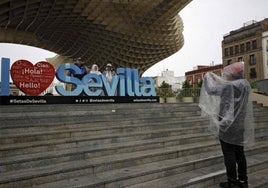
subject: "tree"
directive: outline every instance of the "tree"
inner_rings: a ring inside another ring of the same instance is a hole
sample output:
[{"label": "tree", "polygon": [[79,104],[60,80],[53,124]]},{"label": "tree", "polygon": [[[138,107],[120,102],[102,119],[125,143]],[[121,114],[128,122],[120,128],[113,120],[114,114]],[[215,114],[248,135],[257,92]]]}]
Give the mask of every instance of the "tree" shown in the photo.
[{"label": "tree", "polygon": [[182,87],[183,89],[187,89],[192,88],[192,87],[188,81],[186,79],[183,83]]},{"label": "tree", "polygon": [[170,85],[164,81],[163,81],[161,85],[157,90],[157,94],[161,97],[163,97],[165,99],[168,97],[172,97],[173,95],[173,93],[171,85]]},{"label": "tree", "polygon": [[192,87],[188,81],[186,80],[185,80],[182,85],[182,89],[179,94],[178,96],[179,98],[186,97],[191,97],[192,95],[192,91],[191,93]]}]

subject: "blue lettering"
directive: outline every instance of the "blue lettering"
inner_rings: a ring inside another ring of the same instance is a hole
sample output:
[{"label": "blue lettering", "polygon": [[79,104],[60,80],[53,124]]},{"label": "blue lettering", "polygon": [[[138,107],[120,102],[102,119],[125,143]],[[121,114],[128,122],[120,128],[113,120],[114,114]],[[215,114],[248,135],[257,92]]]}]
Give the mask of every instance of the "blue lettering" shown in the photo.
[{"label": "blue lettering", "polygon": [[[117,71],[118,76],[113,76],[111,83],[109,83],[104,75],[88,74],[83,77],[82,81],[76,78],[64,74],[65,70],[69,70],[73,71],[77,74],[81,73],[79,68],[72,64],[66,64],[60,66],[57,71],[56,76],[58,80],[62,82],[74,84],[77,87],[72,91],[67,91],[61,86],[56,86],[56,89],[59,94],[66,96],[78,95],[82,92],[89,96],[98,96],[102,94],[102,90],[106,96],[114,96],[117,94],[120,96],[156,96],[154,84],[154,80],[149,77],[143,77],[139,79],[138,71],[137,69],[123,68],[118,68]],[[92,82],[89,81],[92,80]]]},{"label": "blue lettering", "polygon": [[76,96],[80,95],[83,90],[84,86],[83,82],[77,78],[70,76],[69,76],[65,74],[66,70],[69,71],[73,71],[75,75],[76,74],[81,74],[81,71],[76,65],[68,63],[66,64],[64,64],[59,67],[56,72],[56,76],[58,80],[65,83],[69,83],[74,85],[74,89],[71,91],[66,91],[64,87],[62,85],[58,86],[55,87],[56,91],[61,95],[66,96]]},{"label": "blue lettering", "polygon": [[103,84],[100,76],[96,74],[88,74],[84,76],[82,80],[85,86],[84,87],[84,91],[86,95],[91,96],[99,96],[101,94],[102,90],[101,87],[102,89]]},{"label": "blue lettering", "polygon": [[125,70],[126,82],[126,94],[129,96],[134,96],[133,88],[132,79],[132,70],[130,68],[126,68]]},{"label": "blue lettering", "polygon": [[[63,96],[78,96],[83,92],[89,96],[99,96],[103,93],[107,96],[116,96],[114,95],[123,96],[156,96],[154,84],[154,80],[149,77],[145,77],[139,78],[138,69],[122,68],[118,68],[117,71],[118,76],[113,76],[111,83],[109,83],[104,75],[90,74],[85,75],[81,80],[75,77],[70,74],[66,74],[67,71],[71,72],[74,74],[81,74],[81,70],[77,66],[73,64],[68,63],[62,65],[57,69],[56,73],[56,77],[59,81],[64,83],[71,84],[74,86],[71,91],[66,90],[64,86],[60,85],[56,86],[55,88],[58,93]],[[1,91],[0,95],[5,96],[10,95],[9,81],[10,73],[10,58],[1,58]]]},{"label": "blue lettering", "polygon": [[140,89],[143,96],[156,96],[156,94],[154,84],[154,80],[152,78],[148,77],[142,77],[140,80],[140,81],[142,84],[142,85]]},{"label": "blue lettering", "polygon": [[126,91],[125,87],[126,89],[125,84],[126,83],[125,76],[125,69],[123,68],[117,68],[117,73],[119,77],[119,80],[118,93],[119,96],[126,96],[125,89]]},{"label": "blue lettering", "polygon": [[137,69],[133,69],[133,83],[134,87],[133,85],[135,96],[141,96],[140,87],[139,79],[138,70]]},{"label": "blue lettering", "polygon": [[119,77],[117,76],[113,76],[111,83],[111,86],[110,84],[107,80],[105,76],[103,75],[101,75],[103,82],[104,87],[103,87],[105,95],[110,96],[115,96],[116,91],[119,80]]},{"label": "blue lettering", "polygon": [[8,58],[2,58],[1,61],[1,84],[0,82],[1,86],[1,91],[0,95],[2,96],[6,96],[10,95],[10,88],[9,86],[10,82],[9,84],[10,70],[9,72],[10,66],[10,59]]}]

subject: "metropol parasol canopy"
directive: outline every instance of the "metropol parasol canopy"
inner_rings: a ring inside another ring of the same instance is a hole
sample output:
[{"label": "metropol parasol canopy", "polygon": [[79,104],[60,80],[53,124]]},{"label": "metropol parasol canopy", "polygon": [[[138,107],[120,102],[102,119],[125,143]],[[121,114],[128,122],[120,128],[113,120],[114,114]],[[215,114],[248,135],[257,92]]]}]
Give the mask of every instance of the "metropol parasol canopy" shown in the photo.
[{"label": "metropol parasol canopy", "polygon": [[153,65],[180,50],[184,43],[182,32],[184,27],[182,21],[178,13],[192,0],[0,0],[0,42],[23,44],[48,50],[58,54],[58,55],[47,60],[56,66],[67,62],[76,57],[81,57],[88,67],[95,63],[99,65],[103,69],[108,62],[112,63],[115,67],[126,67],[139,69],[140,74],[144,72]]}]

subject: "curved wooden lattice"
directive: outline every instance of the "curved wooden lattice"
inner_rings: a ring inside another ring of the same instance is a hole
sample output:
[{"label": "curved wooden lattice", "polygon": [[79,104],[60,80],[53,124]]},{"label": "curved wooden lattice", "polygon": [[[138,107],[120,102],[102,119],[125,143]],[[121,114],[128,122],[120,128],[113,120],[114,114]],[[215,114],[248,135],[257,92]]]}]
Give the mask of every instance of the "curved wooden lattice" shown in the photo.
[{"label": "curved wooden lattice", "polygon": [[58,53],[60,57],[51,60],[56,66],[69,58],[78,57],[82,57],[86,64],[89,66],[96,62],[102,69],[108,61],[111,61],[115,67],[124,67],[137,68],[141,74],[156,63],[178,51],[183,45],[183,37],[182,33],[183,27],[182,21],[178,14],[180,10],[186,6],[191,0],[0,0],[0,41],[4,42],[31,45]]}]

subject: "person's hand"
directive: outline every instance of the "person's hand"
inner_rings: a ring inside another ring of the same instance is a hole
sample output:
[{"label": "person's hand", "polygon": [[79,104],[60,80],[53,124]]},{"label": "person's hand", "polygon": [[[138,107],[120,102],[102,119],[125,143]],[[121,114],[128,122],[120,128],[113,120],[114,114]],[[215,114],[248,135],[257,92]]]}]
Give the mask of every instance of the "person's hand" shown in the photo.
[{"label": "person's hand", "polygon": [[209,72],[208,72],[204,75],[204,79],[208,79],[210,77],[211,73]]},{"label": "person's hand", "polygon": [[214,80],[212,81],[216,81],[215,82],[219,80],[218,76],[214,74],[210,74],[212,79]]}]

